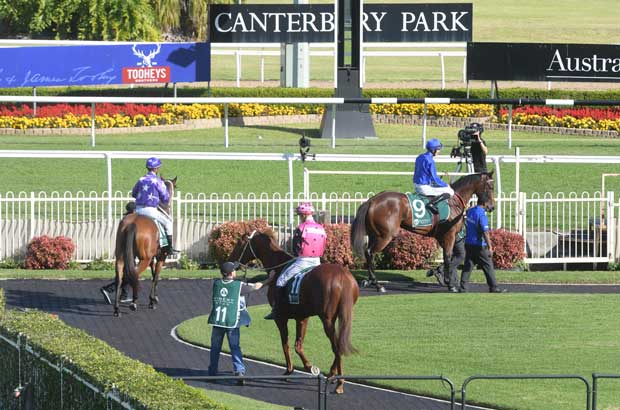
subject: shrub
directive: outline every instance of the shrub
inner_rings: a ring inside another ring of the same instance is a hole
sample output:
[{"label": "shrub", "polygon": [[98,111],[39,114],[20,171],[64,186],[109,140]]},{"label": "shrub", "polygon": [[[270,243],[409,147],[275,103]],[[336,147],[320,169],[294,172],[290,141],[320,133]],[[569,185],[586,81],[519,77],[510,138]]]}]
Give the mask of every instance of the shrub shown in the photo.
[{"label": "shrub", "polygon": [[388,244],[383,253],[384,257],[382,263],[384,268],[402,269],[406,270],[428,268],[438,248],[436,240],[406,231],[401,229],[398,236]]},{"label": "shrub", "polygon": [[178,261],[179,268],[183,270],[189,270],[191,271],[198,270],[200,267],[199,263],[189,258],[187,254],[183,253],[180,257]]},{"label": "shrub", "polygon": [[24,265],[26,269],[67,269],[75,247],[71,239],[63,236],[52,238],[48,236],[41,236],[33,238],[27,247],[26,259]]},{"label": "shrub", "polygon": [[526,255],[524,251],[524,239],[520,234],[507,231],[503,229],[496,229],[488,231],[494,248],[493,259],[495,268],[502,269],[512,269],[516,264],[524,259]]},{"label": "shrub", "polygon": [[324,254],[322,258],[322,262],[327,263],[334,263],[349,267],[354,267],[354,261],[349,238],[351,228],[349,224],[325,224],[325,230],[327,234],[327,240]]},{"label": "shrub", "polygon": [[226,222],[216,227],[212,230],[209,242],[209,246],[213,253],[218,263],[222,263],[227,261],[235,245],[243,234],[249,234],[254,230],[265,232],[272,231],[266,220],[261,219],[257,219],[249,221]]},{"label": "shrub", "polygon": [[8,257],[3,260],[0,261],[0,269],[16,269],[20,268],[20,263],[13,258],[12,257]]},{"label": "shrub", "polygon": [[1,321],[4,315],[5,309],[5,300],[4,291],[1,287],[0,289],[0,321]]},{"label": "shrub", "polygon": [[94,260],[86,265],[85,270],[93,271],[114,270],[115,270],[115,266],[114,262],[105,261],[103,258],[95,258]]}]

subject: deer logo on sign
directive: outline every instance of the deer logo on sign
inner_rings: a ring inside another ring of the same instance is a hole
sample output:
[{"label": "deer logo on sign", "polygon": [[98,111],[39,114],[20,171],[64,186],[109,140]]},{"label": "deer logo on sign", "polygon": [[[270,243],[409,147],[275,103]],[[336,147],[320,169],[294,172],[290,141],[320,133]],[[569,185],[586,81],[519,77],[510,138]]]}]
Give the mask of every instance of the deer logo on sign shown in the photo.
[{"label": "deer logo on sign", "polygon": [[137,63],[137,66],[147,67],[151,67],[157,65],[157,62],[152,61],[155,56],[159,53],[161,49],[161,45],[158,43],[156,49],[150,51],[147,56],[143,51],[137,49],[137,44],[134,44],[132,48],[133,54],[138,57],[142,59],[142,62]]}]

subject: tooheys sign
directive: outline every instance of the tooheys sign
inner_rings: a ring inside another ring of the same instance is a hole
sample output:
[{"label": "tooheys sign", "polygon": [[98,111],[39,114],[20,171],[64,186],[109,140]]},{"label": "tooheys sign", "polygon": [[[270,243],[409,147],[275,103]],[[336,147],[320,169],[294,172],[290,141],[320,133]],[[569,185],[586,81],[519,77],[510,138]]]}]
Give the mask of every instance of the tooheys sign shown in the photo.
[{"label": "tooheys sign", "polygon": [[589,82],[604,81],[620,81],[620,45],[569,44],[494,43],[469,43],[467,50],[467,78],[471,80],[509,80],[532,81],[585,81]]},{"label": "tooheys sign", "polygon": [[[235,42],[270,42],[283,43],[306,42],[333,42],[336,23],[333,5],[211,5],[209,13],[210,41],[218,43]],[[415,42],[438,41],[470,41],[472,37],[472,4],[365,4],[363,18],[364,42]]]}]

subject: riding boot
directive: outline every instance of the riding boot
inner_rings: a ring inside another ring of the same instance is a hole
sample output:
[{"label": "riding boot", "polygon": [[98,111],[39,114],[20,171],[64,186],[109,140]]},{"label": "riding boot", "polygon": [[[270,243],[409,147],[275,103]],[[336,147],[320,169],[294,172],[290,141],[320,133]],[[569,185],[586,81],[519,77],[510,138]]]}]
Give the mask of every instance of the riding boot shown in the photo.
[{"label": "riding boot", "polygon": [[171,235],[166,235],[166,236],[168,243],[168,245],[163,249],[165,250],[167,255],[171,255],[181,252],[173,247],[173,236]]},{"label": "riding boot", "polygon": [[436,205],[443,200],[446,199],[450,198],[450,194],[448,193],[443,193],[443,194],[436,196],[430,200],[427,206],[430,211],[434,214],[435,214],[439,213],[438,209]]},{"label": "riding boot", "polygon": [[282,287],[276,287],[274,304],[270,313],[263,318],[266,320],[272,320],[277,319],[281,311],[281,305],[285,302],[286,294],[286,286]]}]

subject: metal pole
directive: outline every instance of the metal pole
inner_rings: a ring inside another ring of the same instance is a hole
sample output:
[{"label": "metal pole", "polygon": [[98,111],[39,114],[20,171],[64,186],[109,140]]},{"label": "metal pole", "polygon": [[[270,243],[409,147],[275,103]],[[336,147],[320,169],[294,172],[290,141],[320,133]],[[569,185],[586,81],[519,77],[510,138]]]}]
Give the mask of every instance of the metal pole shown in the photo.
[{"label": "metal pole", "polygon": [[513,110],[513,106],[511,105],[509,106],[508,121],[508,148],[512,148],[512,124]]},{"label": "metal pole", "polygon": [[[36,117],[37,115],[37,104],[35,100],[33,103],[33,116]],[[37,95],[36,87],[33,87],[33,97],[36,97]]]},{"label": "metal pole", "polygon": [[[173,96],[176,100],[177,96],[177,84],[175,81],[173,84]],[[174,106],[175,105],[177,104],[175,100]]]},{"label": "metal pole", "polygon": [[310,176],[309,171],[308,169],[304,167],[304,177],[303,181],[304,185],[304,200],[308,201],[309,199],[309,178]]},{"label": "metal pole", "polygon": [[236,85],[239,89],[240,86],[241,72],[241,64],[240,51],[238,48],[235,53],[236,63]]},{"label": "metal pole", "polygon": [[[360,0],[359,13],[359,55],[358,60],[359,64],[363,66],[362,62],[364,53],[363,50],[364,46],[363,37],[364,31],[362,21],[363,23],[364,7],[363,0]],[[362,73],[359,76],[359,87],[363,89],[363,83],[364,81]],[[364,67],[359,67],[362,69]]]},{"label": "metal pole", "polygon": [[441,63],[441,89],[444,90],[445,90],[445,67],[444,56],[443,52],[439,52]]},{"label": "metal pole", "polygon": [[228,121],[229,123],[228,116],[228,105],[226,102],[224,105],[224,118],[225,138],[225,148],[229,148],[229,132]]},{"label": "metal pole", "polygon": [[91,147],[95,147],[95,103],[91,103]]},{"label": "metal pole", "polygon": [[336,112],[337,106],[336,104],[332,104],[332,133],[331,144],[331,148],[334,149],[336,148]]},{"label": "metal pole", "polygon": [[[494,156],[493,160],[495,167],[495,179],[497,183],[497,192],[498,194],[496,199],[501,199],[502,195],[502,189],[501,178],[499,158]],[[499,206],[496,207],[496,228],[502,228],[502,221],[501,202]]]},{"label": "metal pole", "polygon": [[112,198],[113,194],[112,189],[112,168],[111,153],[105,153],[106,160],[107,174],[107,189],[109,197],[108,200],[108,221],[111,222],[112,220]]},{"label": "metal pole", "polygon": [[[338,34],[339,36],[338,29],[338,21],[339,15],[338,4],[339,0],[334,0],[334,23],[335,21],[334,30],[334,50],[333,48],[334,54],[334,88],[336,89],[338,85],[338,79],[337,81],[338,73]],[[335,110],[334,115],[335,117]]]},{"label": "metal pole", "polygon": [[423,139],[422,143],[422,147],[424,147],[426,143],[427,120],[427,104],[425,101],[423,111],[423,131],[422,135]]},{"label": "metal pole", "polygon": [[264,61],[265,59],[263,54],[261,54],[260,71],[260,82],[263,83],[264,83]]},{"label": "metal pole", "polygon": [[288,164],[289,188],[290,201],[289,202],[289,224],[292,230],[294,222],[293,213],[294,204],[293,202],[294,198],[293,185],[293,161],[294,157],[292,154],[288,154],[287,160]]}]

